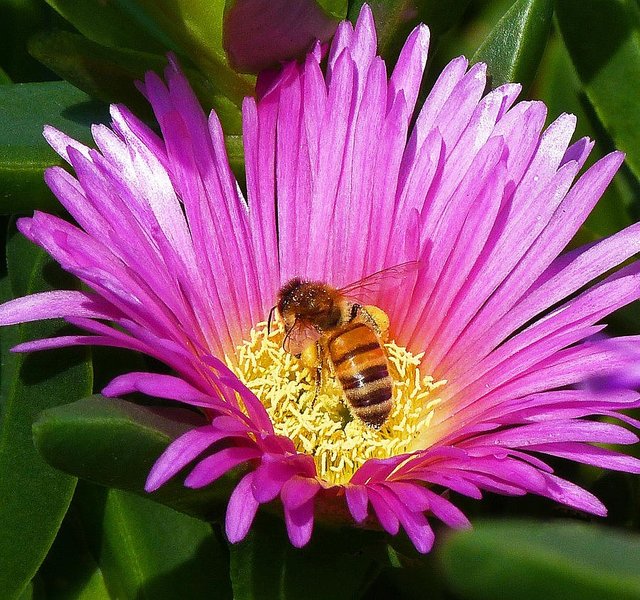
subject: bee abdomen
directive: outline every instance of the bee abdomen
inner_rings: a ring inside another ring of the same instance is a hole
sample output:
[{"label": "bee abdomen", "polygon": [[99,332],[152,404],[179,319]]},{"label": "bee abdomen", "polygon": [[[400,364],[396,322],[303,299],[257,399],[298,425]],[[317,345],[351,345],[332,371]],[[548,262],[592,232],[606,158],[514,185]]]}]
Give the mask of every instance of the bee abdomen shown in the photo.
[{"label": "bee abdomen", "polygon": [[365,324],[354,324],[333,335],[329,342],[329,348],[336,375],[341,384],[347,400],[356,416],[370,426],[378,428],[384,423],[392,408],[392,389],[393,381],[389,375],[385,353],[374,333]]}]

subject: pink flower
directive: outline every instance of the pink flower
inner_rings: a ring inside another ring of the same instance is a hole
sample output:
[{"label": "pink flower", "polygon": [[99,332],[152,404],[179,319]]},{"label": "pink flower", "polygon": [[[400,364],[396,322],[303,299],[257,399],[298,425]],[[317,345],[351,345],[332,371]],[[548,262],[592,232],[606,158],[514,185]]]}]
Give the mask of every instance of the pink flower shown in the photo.
[{"label": "pink flower", "polygon": [[[355,28],[342,22],[332,43],[324,75],[318,46],[302,64],[291,63],[259,80],[259,99],[247,98],[243,107],[247,201],[230,171],[217,115],[206,118],[174,60],[166,71],[166,85],[150,72],[141,88],[153,107],[162,131],[161,138],[122,106],[112,106],[113,127],[94,126],[95,151],[48,127],[44,132],[50,144],[74,167],[76,178],[59,167],[48,170],[46,181],[79,226],[40,212],[19,221],[20,230],[93,291],[54,291],[15,300],[0,307],[1,325],[62,316],[87,334],[29,342],[14,349],[23,352],[77,344],[101,344],[138,350],[165,362],[176,374],[131,373],[118,377],[103,391],[108,397],[137,391],[202,407],[211,422],[176,439],[154,465],[146,486],[151,492],[190,464],[185,486],[205,487],[239,464],[246,468],[229,502],[225,529],[231,542],[244,538],[260,505],[280,497],[291,542],[302,547],[311,536],[316,508],[346,509],[356,523],[376,521],[392,535],[402,527],[420,552],[428,552],[434,537],[427,516],[457,528],[469,525],[467,519],[442,492],[448,490],[479,499],[482,491],[511,495],[537,494],[586,512],[604,516],[606,508],[590,493],[555,475],[543,459],[547,455],[617,470],[640,473],[640,461],[596,444],[635,444],[637,436],[622,426],[592,418],[605,415],[638,426],[620,411],[640,406],[640,395],[626,388],[595,392],[581,383],[626,368],[629,353],[619,353],[620,339],[592,339],[605,315],[640,297],[640,268],[636,262],[602,277],[640,251],[638,224],[590,246],[562,253],[624,160],[620,152],[610,153],[575,180],[594,144],[585,138],[570,145],[575,117],[563,114],[543,131],[547,109],[541,102],[515,102],[520,86],[510,83],[485,95],[485,66],[456,58],[443,71],[411,126],[427,54],[429,31],[421,25],[409,37],[390,80],[377,52],[372,12],[365,6]],[[282,347],[282,330],[269,334],[263,325],[282,285],[296,275],[340,287],[388,266],[419,260],[424,266],[377,296],[376,304],[389,314],[391,340],[387,350],[394,378],[395,412],[379,432],[345,416],[340,389],[323,390],[315,403],[313,377]],[[638,347],[637,338],[625,338],[624,345]]]}]

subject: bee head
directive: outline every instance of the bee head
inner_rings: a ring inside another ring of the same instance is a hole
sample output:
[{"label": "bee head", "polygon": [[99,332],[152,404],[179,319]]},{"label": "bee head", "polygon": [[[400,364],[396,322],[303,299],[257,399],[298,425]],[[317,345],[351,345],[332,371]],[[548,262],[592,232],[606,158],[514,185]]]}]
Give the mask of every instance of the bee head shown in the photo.
[{"label": "bee head", "polygon": [[290,281],[281,289],[277,306],[279,312],[285,322],[285,326],[290,326],[296,321],[309,323],[321,329],[327,328],[334,325],[336,320],[339,316],[339,310],[336,303],[337,297],[337,291],[323,283],[309,282],[296,277]]}]

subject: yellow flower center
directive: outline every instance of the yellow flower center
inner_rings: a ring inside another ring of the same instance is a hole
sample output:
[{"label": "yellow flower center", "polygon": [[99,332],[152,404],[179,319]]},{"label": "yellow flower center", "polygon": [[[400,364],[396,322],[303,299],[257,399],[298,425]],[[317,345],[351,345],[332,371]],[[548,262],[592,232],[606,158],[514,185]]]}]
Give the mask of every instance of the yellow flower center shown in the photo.
[{"label": "yellow flower center", "polygon": [[251,330],[248,340],[238,347],[234,359],[227,358],[227,364],[263,403],[273,423],[276,433],[289,437],[294,443],[298,451],[311,455],[314,459],[319,477],[331,484],[345,484],[360,466],[370,458],[386,458],[414,450],[413,444],[429,425],[439,400],[434,393],[445,381],[434,382],[432,377],[422,375],[419,369],[422,354],[414,355],[392,341],[384,345],[388,360],[390,374],[393,380],[393,409],[381,428],[374,429],[352,415],[339,382],[335,377],[330,364],[324,368],[321,387],[317,389],[315,369],[304,366],[303,361],[283,350],[284,330],[280,322],[272,323],[270,334],[265,323],[261,323]]}]

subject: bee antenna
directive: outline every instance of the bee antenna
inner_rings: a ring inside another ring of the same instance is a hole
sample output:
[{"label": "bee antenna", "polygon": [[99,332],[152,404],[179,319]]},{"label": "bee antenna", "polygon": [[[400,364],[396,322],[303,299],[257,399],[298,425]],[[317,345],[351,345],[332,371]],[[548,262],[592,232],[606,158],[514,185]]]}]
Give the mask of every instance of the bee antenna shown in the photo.
[{"label": "bee antenna", "polygon": [[270,334],[271,323],[272,321],[274,312],[276,308],[275,304],[271,309],[269,313],[268,320],[268,334]]}]

